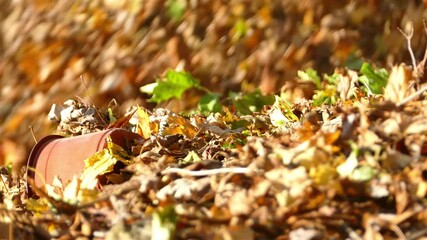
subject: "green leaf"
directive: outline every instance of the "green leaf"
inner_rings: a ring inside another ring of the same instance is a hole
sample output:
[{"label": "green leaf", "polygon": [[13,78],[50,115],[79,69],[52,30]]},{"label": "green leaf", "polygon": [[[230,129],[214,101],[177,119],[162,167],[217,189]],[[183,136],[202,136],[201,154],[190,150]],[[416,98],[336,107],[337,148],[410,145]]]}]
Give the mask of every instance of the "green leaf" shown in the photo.
[{"label": "green leaf", "polygon": [[370,180],[374,177],[376,170],[371,167],[367,165],[365,165],[355,169],[352,174],[351,177],[352,180],[360,182],[365,182]]},{"label": "green leaf", "polygon": [[337,99],[337,92],[336,87],[337,86],[328,84],[329,85],[326,85],[325,89],[321,90],[316,90],[314,95],[313,98],[313,105],[318,106],[320,106],[324,104],[331,105],[336,103]]},{"label": "green leaf", "polygon": [[173,239],[174,233],[176,228],[177,216],[177,215],[173,206],[166,206],[168,207],[160,208],[153,213],[153,214],[151,226],[152,226],[152,235],[151,239],[162,240],[168,240]]},{"label": "green leaf", "polygon": [[229,123],[231,124],[231,128],[229,129],[234,130],[241,128],[244,128],[248,126],[249,124],[250,126],[250,122],[249,122],[246,120],[236,120]]},{"label": "green leaf", "polygon": [[109,123],[112,124],[116,122],[117,120],[117,119],[114,115],[112,108],[108,108]]},{"label": "green leaf", "polygon": [[198,105],[199,110],[204,114],[207,115],[211,113],[221,112],[222,110],[222,106],[219,100],[221,95],[216,93],[209,93],[211,94],[207,94],[202,97],[201,98]]},{"label": "green leaf", "polygon": [[269,114],[272,125],[278,127],[287,127],[287,123],[295,122],[299,120],[298,118],[293,112],[289,103],[288,103],[282,98],[278,96],[275,96],[275,101],[273,106]]},{"label": "green leaf", "polygon": [[235,41],[236,41],[244,37],[246,34],[248,30],[248,27],[244,19],[239,19],[234,25],[232,30],[233,32],[232,40]]},{"label": "green leaf", "polygon": [[234,104],[236,108],[236,109],[240,114],[245,115],[251,114],[254,112],[260,111],[265,105],[271,105],[274,103],[274,99],[275,101],[274,95],[264,95],[261,93],[259,89],[257,89],[257,90],[251,93],[243,95],[236,94],[234,93],[230,93],[230,97],[234,100]]},{"label": "green leaf", "polygon": [[336,73],[332,74],[334,75],[330,75],[324,74],[324,79],[326,79],[330,85],[331,84],[337,86],[338,84],[340,74]]},{"label": "green leaf", "polygon": [[195,87],[199,87],[199,82],[190,74],[186,72],[182,71],[180,72],[172,70],[168,70],[163,80],[157,79],[155,85],[153,83],[144,86],[140,88],[141,91],[153,95],[148,101],[159,103],[168,100],[172,98],[176,98],[180,99],[185,91],[191,88]]},{"label": "green leaf", "polygon": [[186,7],[186,1],[184,0],[168,0],[166,4],[167,10],[167,12],[169,16],[173,21],[177,22],[181,20],[184,14]]},{"label": "green leaf", "polygon": [[389,76],[388,72],[384,69],[375,70],[369,63],[365,62],[366,63],[363,63],[361,68],[360,71],[363,75],[359,77],[359,81],[367,88],[366,91],[369,94],[382,94],[385,87],[386,87],[388,80]]},{"label": "green leaf", "polygon": [[363,62],[362,58],[361,58],[357,56],[353,53],[349,55],[344,64],[344,65],[350,69],[355,70],[356,70],[360,69],[364,62]]},{"label": "green leaf", "polygon": [[304,81],[306,81],[313,82],[316,86],[317,89],[321,89],[322,87],[321,80],[317,73],[314,69],[310,68],[309,68],[304,71],[298,71],[297,74],[300,79]]}]

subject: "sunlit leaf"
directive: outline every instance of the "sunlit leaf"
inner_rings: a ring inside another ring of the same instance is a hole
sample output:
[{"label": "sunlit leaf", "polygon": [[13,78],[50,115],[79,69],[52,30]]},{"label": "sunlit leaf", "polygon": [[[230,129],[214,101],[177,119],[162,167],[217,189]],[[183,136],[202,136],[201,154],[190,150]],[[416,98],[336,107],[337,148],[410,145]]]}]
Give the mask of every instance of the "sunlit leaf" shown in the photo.
[{"label": "sunlit leaf", "polygon": [[99,151],[87,159],[85,161],[85,168],[80,178],[81,182],[80,188],[93,189],[97,186],[98,182],[98,177],[106,173],[113,171],[115,164],[119,161],[125,164],[129,164],[130,162],[128,154],[124,149],[119,146],[115,144],[109,139],[107,142],[108,148]]},{"label": "sunlit leaf", "polygon": [[137,109],[137,113],[136,111],[138,118],[137,129],[137,133],[143,137],[143,138],[148,139],[151,135],[150,121],[147,112],[138,106]]},{"label": "sunlit leaf", "polygon": [[167,120],[168,126],[163,130],[162,135],[171,135],[180,134],[184,135],[188,138],[193,138],[196,134],[198,130],[195,126],[193,126],[189,120],[183,117],[176,115],[172,115],[174,116],[169,116]]},{"label": "sunlit leaf", "polygon": [[356,168],[358,165],[358,158],[357,160],[358,152],[358,148],[354,146],[353,150],[347,158],[345,162],[337,167],[337,171],[341,177],[346,178],[344,177],[349,177]]},{"label": "sunlit leaf", "polygon": [[190,74],[184,71],[180,71],[168,70],[164,78],[162,79],[157,79],[155,84],[149,84],[149,86],[143,86],[140,90],[146,93],[152,94],[150,101],[158,103],[168,100],[172,98],[176,98],[180,99],[183,93],[187,90],[194,87],[198,87],[200,82],[196,79]]},{"label": "sunlit leaf", "polygon": [[107,148],[110,154],[116,158],[119,161],[123,163],[128,164],[130,163],[130,157],[127,151],[120,146],[114,143],[110,137],[108,137],[107,140]]},{"label": "sunlit leaf", "polygon": [[289,104],[282,98],[278,96],[275,96],[275,101],[273,106],[269,114],[270,116],[270,120],[273,126],[280,127],[286,127],[286,124],[293,122],[298,121],[298,117],[294,114]]},{"label": "sunlit leaf", "polygon": [[389,75],[388,73],[384,68],[376,70],[369,63],[365,62],[360,69],[360,71],[363,75],[359,78],[359,80],[367,89],[367,93],[370,94],[379,94],[383,93],[385,87],[386,87],[388,81]]},{"label": "sunlit leaf", "polygon": [[112,156],[107,149],[103,149],[95,154],[89,158],[85,160],[85,169],[82,174],[80,178],[82,180],[81,187],[88,189],[93,189],[97,186],[98,182],[98,176],[112,171],[117,161],[117,159]]},{"label": "sunlit leaf", "polygon": [[117,120],[117,118],[115,117],[113,112],[111,108],[108,108],[108,112],[109,124],[114,124]]},{"label": "sunlit leaf", "polygon": [[207,94],[201,97],[200,101],[198,105],[199,110],[204,114],[207,115],[211,113],[221,112],[222,108],[222,106],[220,102],[220,96],[222,95],[215,93],[210,93],[212,94]]},{"label": "sunlit leaf", "polygon": [[201,159],[195,151],[190,151],[188,154],[183,160],[184,163],[191,163],[200,162],[201,160]]},{"label": "sunlit leaf", "polygon": [[365,165],[354,169],[354,171],[352,173],[350,178],[355,181],[357,181],[362,182],[371,180],[374,176],[376,172],[375,171],[373,168],[367,165]]},{"label": "sunlit leaf", "polygon": [[144,93],[146,93],[152,95],[154,91],[155,87],[156,88],[158,84],[159,83],[156,82],[152,83],[145,85],[141,87],[140,86],[140,91]]},{"label": "sunlit leaf", "polygon": [[173,206],[169,206],[158,210],[154,212],[152,219],[152,238],[150,239],[163,240],[168,240],[173,239],[173,235],[175,231],[176,227],[177,217],[175,210]]},{"label": "sunlit leaf", "polygon": [[187,4],[185,0],[168,0],[166,3],[168,16],[169,15],[172,19],[172,20],[177,22],[181,20],[185,11],[186,7]]},{"label": "sunlit leaf", "polygon": [[80,188],[80,179],[75,175],[71,181],[64,187],[63,194],[63,200],[71,204],[76,204],[78,201],[78,195]]},{"label": "sunlit leaf", "polygon": [[333,85],[327,84],[329,85],[326,85],[325,89],[316,91],[314,96],[313,97],[313,105],[318,106],[320,106],[324,104],[331,105],[336,103],[338,97],[337,94],[337,87]]},{"label": "sunlit leaf", "polygon": [[274,102],[274,96],[272,95],[263,95],[259,89],[249,94],[240,94],[230,93],[230,97],[234,100],[234,104],[238,112],[242,114],[242,115],[246,115],[251,114],[251,113],[260,111],[265,105],[272,105]]},{"label": "sunlit leaf", "polygon": [[31,198],[27,200],[26,206],[27,210],[28,210],[34,213],[43,213],[48,211],[49,209],[49,202],[44,198],[42,198],[36,199]]},{"label": "sunlit leaf", "polygon": [[326,185],[331,181],[333,181],[333,179],[337,174],[337,172],[335,168],[330,164],[322,164],[318,166],[318,167],[310,169],[310,177],[312,177],[315,182],[320,185]]},{"label": "sunlit leaf", "polygon": [[299,70],[297,73],[298,76],[301,80],[306,81],[313,82],[316,86],[317,89],[321,89],[322,88],[321,79],[315,70],[311,68],[309,68],[304,71]]},{"label": "sunlit leaf", "polygon": [[390,78],[384,91],[384,98],[393,102],[398,103],[402,101],[408,94],[408,89],[409,83],[412,78],[412,69],[409,67],[402,64],[402,65],[394,67],[393,68],[390,75]]},{"label": "sunlit leaf", "polygon": [[236,41],[244,37],[246,34],[248,30],[248,26],[247,26],[245,21],[246,20],[241,19],[237,20],[232,29],[233,33],[232,37],[233,41]]}]

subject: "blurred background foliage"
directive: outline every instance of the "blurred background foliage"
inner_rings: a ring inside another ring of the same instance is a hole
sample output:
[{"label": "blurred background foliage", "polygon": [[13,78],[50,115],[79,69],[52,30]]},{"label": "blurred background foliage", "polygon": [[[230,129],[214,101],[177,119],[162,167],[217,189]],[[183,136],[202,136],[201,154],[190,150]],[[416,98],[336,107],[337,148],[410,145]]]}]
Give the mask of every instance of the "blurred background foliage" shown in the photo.
[{"label": "blurred background foliage", "polygon": [[[52,131],[46,116],[53,103],[60,104],[70,98],[78,98],[105,109],[113,98],[118,102],[122,112],[129,106],[137,104],[150,108],[155,106],[145,100],[150,97],[140,92],[139,88],[154,81],[169,69],[181,68],[190,73],[211,91],[226,94],[230,91],[251,91],[258,88],[264,93],[283,90],[298,93],[295,97],[303,97],[311,92],[298,83],[297,71],[311,67],[320,73],[332,73],[335,67],[342,66],[358,69],[363,61],[367,60],[374,64],[385,67],[402,62],[410,62],[405,39],[396,27],[406,30],[412,20],[414,27],[413,48],[417,59],[422,59],[425,47],[425,33],[423,27],[427,3],[420,0],[359,0],[228,0],[84,0],[66,1],[44,0],[1,0],[0,17],[0,65],[1,87],[0,110],[0,164],[17,162],[22,164],[34,142],[28,126],[32,126],[36,137],[40,138]],[[164,107],[177,111],[194,107],[199,99],[196,93],[190,91],[182,100],[165,103]]]}]

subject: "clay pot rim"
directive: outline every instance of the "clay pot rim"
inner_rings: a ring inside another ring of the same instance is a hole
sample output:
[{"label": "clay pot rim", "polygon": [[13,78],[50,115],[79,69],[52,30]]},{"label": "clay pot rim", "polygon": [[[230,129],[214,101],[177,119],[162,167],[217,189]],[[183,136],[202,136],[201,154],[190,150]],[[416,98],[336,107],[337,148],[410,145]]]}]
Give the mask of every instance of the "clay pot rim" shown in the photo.
[{"label": "clay pot rim", "polygon": [[40,149],[44,148],[46,144],[57,139],[61,139],[66,137],[59,135],[49,135],[44,137],[39,141],[37,142],[33,148],[30,153],[27,161],[26,178],[27,185],[26,188],[28,196],[31,196],[35,195],[31,189],[30,185],[29,187],[28,179],[35,179],[35,169],[37,161],[37,156],[40,151]]},{"label": "clay pot rim", "polygon": [[[54,140],[64,138],[66,137],[59,135],[49,135],[44,137],[39,141],[37,142],[31,151],[29,156],[28,159],[27,168],[32,167],[34,167],[37,159],[35,155],[37,155],[38,154],[40,149],[42,148],[48,143]],[[35,173],[32,171],[31,171],[31,172]]]}]

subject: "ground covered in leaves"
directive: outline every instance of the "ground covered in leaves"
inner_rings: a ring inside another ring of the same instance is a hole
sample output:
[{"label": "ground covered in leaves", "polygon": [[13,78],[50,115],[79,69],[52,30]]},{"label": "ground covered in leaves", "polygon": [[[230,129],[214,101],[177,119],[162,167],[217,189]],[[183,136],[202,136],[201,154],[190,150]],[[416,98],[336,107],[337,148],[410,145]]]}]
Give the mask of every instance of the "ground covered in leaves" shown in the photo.
[{"label": "ground covered in leaves", "polygon": [[[0,216],[3,222],[7,222],[17,238],[103,239],[285,239],[419,239],[426,234],[427,154],[427,101],[425,97],[425,83],[417,87],[419,71],[412,71],[410,67],[403,65],[392,68],[390,74],[382,68],[366,74],[349,70],[338,70],[323,83],[312,100],[302,99],[291,104],[280,95],[244,95],[246,105],[240,106],[238,101],[220,101],[221,108],[206,115],[200,111],[177,114],[161,107],[152,111],[136,106],[130,108],[127,115],[117,119],[108,112],[98,114],[105,119],[91,117],[94,107],[75,100],[69,100],[49,114],[58,122],[58,131],[67,134],[95,131],[110,127],[122,127],[137,133],[143,137],[130,149],[124,149],[112,144],[86,161],[86,167],[81,176],[63,184],[59,179],[41,188],[33,187],[39,198],[27,198],[23,179],[13,179],[9,169],[3,168],[1,173],[2,207]],[[387,77],[382,94],[373,94],[377,81],[383,75]],[[167,78],[153,88],[153,92],[172,82]],[[312,81],[316,82],[316,72],[300,72],[301,78],[310,73]],[[191,77],[186,73],[171,71],[169,75]],[[102,189],[96,188],[98,179],[103,179]],[[91,165],[93,161],[101,163],[97,168]],[[250,108],[251,114],[241,114]],[[72,114],[80,111],[84,114]]]},{"label": "ground covered in leaves", "polygon": [[[334,0],[244,1],[184,1],[180,0],[128,1],[4,1],[0,13],[0,74],[2,78],[0,107],[0,239],[334,239],[423,239],[427,234],[427,112],[425,62],[425,1],[338,1]],[[138,134],[142,137],[127,150],[109,142],[108,147],[86,160],[86,168],[69,182],[58,178],[42,187],[28,186],[25,164],[29,150],[40,137],[53,133],[70,137],[103,130],[110,128],[123,128]],[[31,187],[38,197],[29,197],[26,187]]]}]

